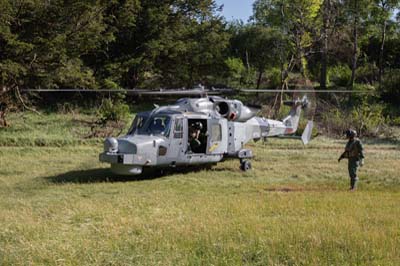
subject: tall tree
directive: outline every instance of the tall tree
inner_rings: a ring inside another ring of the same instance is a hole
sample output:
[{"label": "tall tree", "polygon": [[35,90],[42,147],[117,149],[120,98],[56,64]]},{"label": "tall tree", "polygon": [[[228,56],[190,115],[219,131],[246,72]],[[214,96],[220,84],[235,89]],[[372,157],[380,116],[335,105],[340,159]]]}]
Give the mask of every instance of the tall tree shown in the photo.
[{"label": "tall tree", "polygon": [[256,69],[258,75],[256,83],[256,88],[259,89],[261,85],[263,74],[267,68],[276,67],[280,67],[286,61],[288,46],[286,38],[276,29],[259,25],[249,25],[242,28],[239,32],[237,36],[235,36],[233,41],[237,50],[237,56],[241,58],[245,64]]},{"label": "tall tree", "polygon": [[29,66],[29,60],[26,56],[33,50],[34,46],[29,42],[20,38],[19,37],[18,27],[21,23],[19,17],[22,16],[18,13],[22,13],[22,3],[20,3],[21,8],[17,8],[16,3],[6,0],[0,0],[0,71],[1,75],[0,83],[2,91],[8,91],[12,88],[14,88],[19,85],[19,80],[25,76],[28,71],[27,66]]},{"label": "tall tree", "polygon": [[384,73],[384,54],[385,44],[387,37],[387,31],[388,23],[391,18],[394,14],[394,12],[400,5],[400,0],[374,0],[372,8],[372,12],[371,16],[374,21],[375,19],[376,24],[380,25],[380,33],[381,31],[380,44],[378,62],[379,71],[378,78],[379,83],[381,86],[383,71]]},{"label": "tall tree", "polygon": [[365,22],[366,18],[367,18],[370,7],[371,1],[369,0],[345,0],[345,6],[348,16],[349,25],[351,25],[352,31],[352,55],[351,66],[352,64],[351,71],[351,76],[349,84],[350,88],[353,88],[356,76],[356,71],[358,66],[359,48],[359,39],[360,37],[359,30],[361,23]]},{"label": "tall tree", "polygon": [[320,33],[320,37],[318,34],[315,36],[321,40],[321,52],[320,85],[321,89],[327,89],[327,78],[329,57],[330,43],[332,43],[332,38],[334,33],[337,29],[341,19],[341,15],[340,11],[342,7],[340,1],[334,0],[324,0],[322,7],[320,11],[320,15],[322,20],[322,25]]},{"label": "tall tree", "polygon": [[327,82],[327,78],[328,56],[328,41],[329,37],[328,34],[330,23],[331,4],[331,0],[325,0],[323,4],[322,13],[323,20],[322,35],[322,44],[321,63],[320,84],[321,89],[326,89]]},{"label": "tall tree", "polygon": [[222,18],[218,16],[218,6],[211,0],[204,1],[162,0],[141,0],[139,10],[136,15],[136,20],[130,26],[116,25],[116,40],[109,46],[106,54],[103,58],[104,66],[99,72],[103,77],[107,77],[108,85],[120,84],[124,87],[132,88],[137,87],[166,87],[189,86],[199,82],[207,83],[211,75],[217,72],[217,68],[223,64],[222,52],[228,44],[228,38]]},{"label": "tall tree", "polygon": [[60,87],[81,88],[95,88],[97,85],[92,68],[85,66],[84,57],[100,48],[101,44],[112,41],[112,36],[108,34],[103,15],[104,6],[99,1],[93,0],[74,0],[70,1],[56,0],[50,1],[24,0],[12,1],[2,0],[3,16],[0,38],[3,44],[0,48],[0,57],[3,73],[10,73],[3,77],[2,83],[13,84],[13,86],[35,88],[56,88]]},{"label": "tall tree", "polygon": [[307,76],[307,54],[313,43],[312,35],[319,28],[318,15],[322,4],[322,0],[296,0],[292,1],[286,0],[257,0],[254,4],[254,17],[257,23],[270,26],[279,27],[283,33],[288,35],[295,50],[294,56],[295,62],[303,76]]}]

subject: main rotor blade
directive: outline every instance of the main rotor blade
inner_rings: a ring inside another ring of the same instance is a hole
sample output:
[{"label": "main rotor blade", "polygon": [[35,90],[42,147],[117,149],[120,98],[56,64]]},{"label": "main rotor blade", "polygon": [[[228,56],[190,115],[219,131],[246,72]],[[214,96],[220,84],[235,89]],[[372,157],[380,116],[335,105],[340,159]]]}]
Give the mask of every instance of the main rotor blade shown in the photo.
[{"label": "main rotor blade", "polygon": [[[242,89],[244,90],[239,90],[239,92],[250,93],[291,93],[295,92],[300,93],[306,93],[311,91],[309,90],[283,90],[263,89],[259,90],[253,89]],[[365,94],[369,93],[373,93],[375,91],[370,90],[366,91],[360,91],[342,90],[313,90],[313,93],[365,93]]]},{"label": "main rotor blade", "polygon": [[69,92],[95,93],[126,93],[132,95],[189,95],[218,95],[222,93],[218,91],[200,90],[124,90],[126,89],[118,90],[101,90],[79,89],[23,89],[22,92],[33,92],[52,93],[56,93],[60,92],[64,93]]},{"label": "main rotor blade", "polygon": [[[264,89],[257,90],[255,89],[244,89],[232,90],[228,89],[200,90],[124,90],[126,89],[118,90],[102,90],[80,89],[22,89],[21,92],[37,92],[50,93],[71,92],[94,93],[127,93],[133,95],[218,95],[222,94],[243,93],[291,93],[295,92],[299,93],[303,92],[306,93],[310,90],[286,90]],[[314,90],[313,93],[345,93],[366,94],[373,93],[373,90],[362,91],[344,90]]]}]

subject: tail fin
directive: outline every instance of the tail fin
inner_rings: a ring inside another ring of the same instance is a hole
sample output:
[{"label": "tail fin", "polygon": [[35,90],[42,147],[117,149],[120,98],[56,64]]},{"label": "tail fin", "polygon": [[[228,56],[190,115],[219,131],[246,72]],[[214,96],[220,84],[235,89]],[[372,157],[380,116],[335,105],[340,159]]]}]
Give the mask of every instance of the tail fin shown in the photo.
[{"label": "tail fin", "polygon": [[282,121],[286,127],[287,128],[285,134],[291,134],[296,132],[297,131],[300,119],[301,111],[303,108],[307,108],[308,103],[308,99],[305,95],[300,101],[300,99],[284,103],[287,104],[292,105],[292,109],[290,111],[289,115]]},{"label": "tail fin", "polygon": [[301,137],[302,141],[304,145],[307,145],[311,139],[313,126],[313,121],[311,120],[309,120],[305,128]]}]

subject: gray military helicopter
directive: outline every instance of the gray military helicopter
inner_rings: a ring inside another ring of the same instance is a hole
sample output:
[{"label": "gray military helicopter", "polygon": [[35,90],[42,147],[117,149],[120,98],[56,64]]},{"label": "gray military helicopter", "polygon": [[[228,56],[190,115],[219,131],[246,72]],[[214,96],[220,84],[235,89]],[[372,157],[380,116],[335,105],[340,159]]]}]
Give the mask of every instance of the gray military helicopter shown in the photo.
[{"label": "gray military helicopter", "polygon": [[[240,167],[244,172],[252,168],[250,160],[253,156],[252,151],[245,148],[245,144],[252,140],[256,141],[272,137],[292,136],[297,130],[302,110],[306,110],[311,107],[312,103],[307,95],[294,97],[294,100],[285,103],[291,105],[291,109],[287,117],[281,121],[273,120],[257,116],[257,111],[238,100],[231,100],[216,96],[209,96],[198,98],[182,98],[173,105],[158,107],[151,111],[138,113],[126,135],[118,138],[107,138],[104,143],[104,151],[98,156],[101,162],[110,163],[112,172],[119,175],[140,175],[145,169],[154,168],[161,169],[181,167],[192,165],[214,164],[228,158],[237,158],[240,162]],[[313,126],[313,122],[310,118],[301,137],[304,145],[310,141]]]}]

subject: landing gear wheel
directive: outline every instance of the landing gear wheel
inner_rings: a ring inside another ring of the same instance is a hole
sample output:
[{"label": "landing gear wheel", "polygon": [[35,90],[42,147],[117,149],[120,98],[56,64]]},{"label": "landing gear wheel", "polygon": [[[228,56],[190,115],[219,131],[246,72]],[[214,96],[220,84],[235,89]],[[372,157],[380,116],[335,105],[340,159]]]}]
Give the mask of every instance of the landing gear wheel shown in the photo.
[{"label": "landing gear wheel", "polygon": [[246,171],[251,170],[252,166],[251,167],[251,162],[246,160],[242,160],[244,161],[241,161],[240,169],[243,171]]}]

